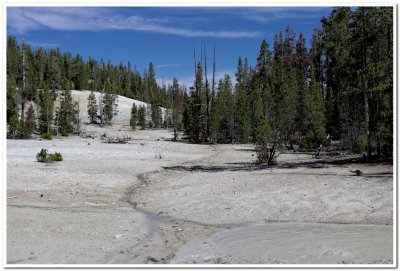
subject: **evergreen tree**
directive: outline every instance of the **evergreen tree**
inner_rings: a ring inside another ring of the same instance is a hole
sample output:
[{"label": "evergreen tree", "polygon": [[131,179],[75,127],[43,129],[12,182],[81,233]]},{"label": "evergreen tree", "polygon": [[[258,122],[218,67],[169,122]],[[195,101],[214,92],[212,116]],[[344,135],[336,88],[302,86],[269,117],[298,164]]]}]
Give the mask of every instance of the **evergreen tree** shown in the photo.
[{"label": "evergreen tree", "polygon": [[314,67],[312,64],[310,74],[311,75],[309,89],[305,104],[307,108],[306,109],[307,115],[304,121],[305,129],[307,133],[305,138],[302,141],[302,147],[307,149],[310,148],[316,148],[320,146],[325,140],[326,136],[325,129],[325,113],[324,102],[322,94],[322,90],[316,80],[315,75]]},{"label": "evergreen tree", "polygon": [[60,104],[59,108],[56,113],[57,133],[58,131],[61,135],[66,136],[74,131],[74,124],[76,121],[76,112],[75,105],[72,98],[71,94],[71,90],[64,90],[62,96],[60,100]]},{"label": "evergreen tree", "polygon": [[[236,79],[237,83],[235,87],[235,113],[234,118],[237,140],[242,143],[248,143],[250,135],[251,124],[250,122],[249,103],[248,99],[247,90],[249,88],[248,83],[250,80],[248,77],[249,72],[247,71],[248,67],[242,63],[242,59],[239,57],[237,70],[236,75]],[[244,61],[247,63],[247,60]]]},{"label": "evergreen tree", "polygon": [[28,109],[26,116],[24,125],[25,127],[23,137],[26,138],[30,137],[36,128],[36,120],[35,111],[33,105],[34,104],[31,104]]},{"label": "evergreen tree", "polygon": [[217,142],[225,143],[228,142],[232,142],[234,135],[234,118],[233,105],[232,84],[229,75],[225,75],[223,80],[220,80],[218,86],[218,93],[215,99],[211,116],[212,116],[211,127],[211,134],[215,137]]},{"label": "evergreen tree", "polygon": [[[358,100],[362,102],[364,134],[366,145],[366,153],[368,160],[371,156],[373,151],[372,141],[375,140],[380,150],[381,138],[380,136],[382,127],[386,126],[387,130],[392,130],[391,125],[384,125],[385,121],[383,119],[379,120],[380,111],[386,109],[390,117],[392,110],[390,106],[385,106],[385,101],[391,103],[392,75],[392,30],[393,26],[392,19],[392,8],[384,9],[372,7],[359,7],[353,14],[352,24],[350,26],[352,31],[351,42],[351,51],[352,63],[354,68],[351,72],[358,71],[351,76],[356,80],[351,81],[353,87],[356,93],[362,93],[362,98]],[[382,125],[375,125],[380,122]]]},{"label": "evergreen tree", "polygon": [[12,117],[16,115],[18,119],[18,112],[17,95],[17,91],[16,84],[11,75],[7,75],[7,100],[6,104],[7,108],[7,123],[9,123]]},{"label": "evergreen tree", "polygon": [[276,150],[276,146],[277,142],[272,130],[267,119],[263,115],[259,115],[259,122],[258,122],[255,134],[256,139],[256,143],[257,163],[266,163],[270,165],[275,163]]},{"label": "evergreen tree", "polygon": [[346,120],[346,114],[345,110],[349,108],[348,104],[349,98],[347,95],[349,90],[348,80],[351,68],[348,62],[350,58],[350,31],[351,9],[348,7],[334,8],[328,18],[322,18],[323,29],[324,33],[323,40],[323,45],[326,52],[325,56],[326,68],[326,86],[327,90],[326,103],[330,105],[326,113],[327,133],[330,134],[332,139],[340,139],[350,127],[344,127],[344,125],[349,125],[354,126],[352,121],[349,119]]},{"label": "evergreen tree", "polygon": [[138,110],[138,124],[141,126],[141,130],[145,130],[146,128],[146,108],[144,106],[140,106]]},{"label": "evergreen tree", "polygon": [[94,123],[97,117],[98,111],[98,107],[96,99],[96,97],[93,91],[92,90],[88,98],[88,103],[87,108],[88,116],[90,120],[90,123]]},{"label": "evergreen tree", "polygon": [[326,93],[326,89],[324,87],[326,83],[325,76],[326,76],[325,69],[326,64],[324,60],[325,56],[324,41],[323,42],[324,32],[322,28],[315,28],[312,37],[311,41],[310,60],[313,64],[315,69],[315,76],[316,80],[320,85],[323,89],[324,93]]},{"label": "evergreen tree", "polygon": [[193,88],[191,88],[191,93],[192,91],[190,98],[185,92],[184,95],[184,106],[183,119],[183,123],[185,131],[186,136],[190,139],[193,140],[195,137],[195,130],[193,122],[193,115],[194,111],[193,100]]},{"label": "evergreen tree", "polygon": [[177,79],[175,78],[174,77],[172,87],[171,85],[172,99],[173,103],[172,104],[172,120],[174,127],[174,132],[177,133],[177,131],[181,130],[182,128],[183,115],[184,107],[184,97],[183,92],[180,87]]},{"label": "evergreen tree", "polygon": [[22,59],[21,54],[21,50],[19,45],[15,36],[8,36],[7,41],[7,81],[9,77],[15,84],[19,84],[22,77],[21,74],[21,63]]},{"label": "evergreen tree", "polygon": [[63,74],[62,67],[59,49],[51,49],[49,53],[51,55],[48,59],[46,78],[47,78],[47,83],[51,88],[52,94],[55,100],[56,96],[56,91],[61,89],[62,87],[62,72]]},{"label": "evergreen tree", "polygon": [[7,138],[11,138],[14,139],[18,137],[18,132],[19,126],[20,120],[19,122],[18,115],[16,114],[10,117],[8,128]]},{"label": "evergreen tree", "polygon": [[131,126],[133,130],[135,130],[137,121],[138,119],[138,111],[137,106],[133,103],[131,111],[130,126]]},{"label": "evergreen tree", "polygon": [[50,135],[52,131],[53,119],[53,115],[54,103],[53,98],[50,92],[49,91],[48,86],[46,85],[43,91],[40,92],[39,97],[40,104],[39,117],[39,130],[41,134],[46,134]]},{"label": "evergreen tree", "polygon": [[106,124],[111,125],[112,120],[114,116],[116,116],[118,113],[117,108],[118,104],[117,97],[115,94],[111,94],[110,91],[106,91],[102,101],[102,110],[104,122]]},{"label": "evergreen tree", "polygon": [[151,126],[154,128],[158,128],[162,123],[162,119],[161,108],[156,104],[158,103],[153,102],[151,105]]},{"label": "evergreen tree", "polygon": [[308,89],[307,78],[307,69],[309,65],[308,52],[307,54],[306,42],[305,38],[301,32],[296,43],[296,51],[294,64],[296,73],[297,94],[298,98],[297,107],[296,125],[296,129],[300,134],[304,134],[305,123],[304,122],[307,117],[308,112],[306,112],[307,102]]}]

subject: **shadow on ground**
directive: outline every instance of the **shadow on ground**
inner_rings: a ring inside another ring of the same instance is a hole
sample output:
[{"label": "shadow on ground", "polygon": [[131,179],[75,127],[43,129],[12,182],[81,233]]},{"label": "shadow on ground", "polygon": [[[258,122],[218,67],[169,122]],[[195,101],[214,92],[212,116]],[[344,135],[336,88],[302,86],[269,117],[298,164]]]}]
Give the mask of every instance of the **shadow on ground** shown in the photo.
[{"label": "shadow on ground", "polygon": [[[365,161],[362,157],[358,158],[350,157],[352,158],[319,159],[315,159],[311,161],[286,162],[282,162],[276,165],[258,164],[247,162],[226,163],[223,165],[216,166],[208,165],[203,165],[185,166],[181,165],[168,167],[163,167],[164,169],[169,170],[181,171],[196,172],[213,172],[236,171],[256,171],[268,169],[286,169],[309,168],[324,168],[330,165],[360,164],[364,164]],[[393,172],[390,171],[386,172],[378,172],[366,174],[362,174],[362,176],[367,178],[380,177],[385,177],[392,176]],[[302,175],[337,175],[339,174],[319,173],[300,173]],[[357,174],[350,171],[348,175],[352,176]],[[287,173],[284,174],[290,174],[299,175],[299,173]]]}]

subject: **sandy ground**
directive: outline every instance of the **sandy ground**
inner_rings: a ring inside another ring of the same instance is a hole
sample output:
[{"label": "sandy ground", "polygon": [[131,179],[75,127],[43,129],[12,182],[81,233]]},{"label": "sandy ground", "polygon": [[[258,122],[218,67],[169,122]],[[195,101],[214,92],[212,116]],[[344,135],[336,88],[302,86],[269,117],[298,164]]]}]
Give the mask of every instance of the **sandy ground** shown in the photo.
[{"label": "sandy ground", "polygon": [[[28,140],[7,140],[7,263],[12,264],[66,264],[107,263],[130,264],[155,263],[233,263],[237,264],[312,263],[344,264],[359,263],[389,264],[393,262],[392,241],[392,215],[393,179],[391,166],[354,164],[336,165],[313,159],[309,155],[295,154],[281,155],[277,166],[270,167],[253,165],[254,155],[251,145],[212,145],[204,146],[164,140],[171,137],[171,131],[130,131],[127,126],[116,125],[105,134],[114,135],[131,135],[134,139],[127,144],[106,144],[101,141],[100,134],[105,131],[89,125],[86,130],[96,138],[61,137],[52,141]],[[35,161],[35,154],[42,148],[63,153],[64,161],[50,164],[42,164]],[[365,175],[356,177],[350,170],[361,169]]]},{"label": "sandy ground", "polygon": [[[375,164],[337,164],[328,159],[317,160],[306,154],[280,154],[277,166],[259,166],[254,164],[255,157],[252,145],[199,145],[169,141],[173,131],[160,130],[132,132],[126,121],[129,115],[125,114],[111,127],[101,128],[89,125],[85,126],[85,132],[94,138],[84,138],[77,136],[61,137],[48,141],[38,139],[24,140],[7,140],[7,263],[11,266],[22,264],[274,264],[393,264],[393,169],[391,165]],[[63,153],[64,161],[50,164],[37,163],[35,157],[41,148]],[[104,144],[99,136],[104,133],[110,136],[132,136],[128,144]],[[357,177],[351,170],[361,169],[364,174]]]}]

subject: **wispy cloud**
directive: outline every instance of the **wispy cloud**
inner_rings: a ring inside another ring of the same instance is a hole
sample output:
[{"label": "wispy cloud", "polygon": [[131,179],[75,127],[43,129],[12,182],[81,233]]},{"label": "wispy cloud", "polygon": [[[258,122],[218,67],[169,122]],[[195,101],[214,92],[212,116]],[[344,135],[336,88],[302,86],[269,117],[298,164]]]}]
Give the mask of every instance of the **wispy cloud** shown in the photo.
[{"label": "wispy cloud", "polygon": [[60,47],[60,44],[55,43],[41,42],[32,41],[28,41],[28,43],[32,46],[36,47],[51,48]]},{"label": "wispy cloud", "polygon": [[327,13],[325,12],[331,8],[327,7],[267,7],[262,7],[255,9],[245,9],[239,12],[243,17],[248,20],[253,21],[264,24],[280,20],[303,20],[306,18],[321,18],[321,13]]},{"label": "wispy cloud", "polygon": [[180,27],[173,23],[169,17],[164,20],[157,18],[147,18],[139,14],[114,14],[110,12],[105,8],[96,8],[82,7],[78,8],[72,7],[45,8],[39,7],[30,8],[12,7],[7,8],[8,23],[9,27],[18,32],[23,33],[30,30],[41,29],[51,29],[63,31],[93,31],[116,30],[128,30],[166,34],[188,37],[203,37],[226,38],[252,38],[260,35],[259,31],[214,30],[192,29]]},{"label": "wispy cloud", "polygon": [[174,68],[184,66],[183,64],[160,64],[162,65],[158,65],[155,67],[159,69],[170,68]]}]

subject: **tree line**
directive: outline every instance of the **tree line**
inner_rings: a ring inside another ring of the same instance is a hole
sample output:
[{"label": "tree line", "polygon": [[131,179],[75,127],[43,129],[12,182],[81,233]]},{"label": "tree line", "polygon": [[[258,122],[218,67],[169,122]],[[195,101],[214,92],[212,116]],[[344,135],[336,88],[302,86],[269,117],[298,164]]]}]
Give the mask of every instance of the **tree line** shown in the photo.
[{"label": "tree line", "polygon": [[[146,126],[155,127],[160,127],[164,125],[159,107],[169,108],[173,105],[172,94],[163,83],[160,87],[156,81],[154,64],[150,62],[148,67],[142,75],[132,68],[129,61],[127,66],[122,64],[112,65],[110,61],[106,63],[102,58],[99,62],[90,56],[86,62],[79,54],[73,56],[68,52],[62,53],[58,48],[46,50],[40,46],[34,49],[26,42],[18,42],[15,36],[8,36],[7,41],[7,114],[8,136],[14,138],[28,138],[36,128],[42,134],[60,133],[66,135],[72,133],[76,127],[78,119],[78,104],[71,99],[71,90],[94,90],[102,93],[98,104],[93,102],[93,96],[88,102],[89,123],[98,123],[102,125],[110,124],[112,119],[116,112],[116,95],[121,95],[148,103],[152,106],[146,109]],[[58,107],[54,108],[55,101]]]},{"label": "tree line", "polygon": [[[72,56],[67,52],[62,53],[57,49],[45,50],[39,47],[34,50],[26,43],[19,44],[14,36],[7,39],[7,123],[11,128],[23,124],[22,130],[31,129],[35,113],[33,108],[24,108],[31,100],[40,105],[38,114],[41,122],[49,119],[53,109],[43,110],[47,101],[61,91],[62,97],[56,118],[58,127],[65,122],[74,123],[74,112],[80,111],[69,97],[71,89],[99,90],[112,97],[117,94],[143,101],[151,104],[150,109],[133,106],[130,124],[134,129],[138,124],[142,129],[149,127],[174,126],[175,139],[178,131],[183,130],[189,140],[197,143],[216,142],[256,143],[259,161],[272,163],[278,149],[283,147],[300,150],[316,149],[328,144],[332,140],[340,140],[342,147],[357,152],[365,152],[367,157],[392,157],[393,142],[393,7],[360,7],[354,10],[346,6],[333,9],[328,17],[321,18],[322,26],[315,29],[308,49],[303,33],[297,35],[289,25],[283,32],[276,34],[272,45],[263,39],[254,67],[249,66],[248,59],[239,57],[235,77],[231,78],[227,75],[216,82],[216,53],[214,47],[211,71],[207,71],[206,48],[202,46],[199,60],[194,52],[194,83],[188,90],[174,78],[172,85],[159,85],[156,81],[154,64],[150,63],[143,75],[132,69],[130,62],[126,65],[114,65],[90,58],[85,62],[80,55]],[[95,122],[102,103],[95,104],[89,98],[88,111],[91,122]],[[167,109],[162,119],[161,106]],[[49,130],[42,123],[41,131]],[[64,133],[71,131],[66,127]]]},{"label": "tree line", "polygon": [[[295,144],[301,150],[320,148],[333,140],[341,140],[342,147],[357,152],[365,152],[368,159],[373,156],[392,157],[393,136],[393,9],[389,7],[361,7],[354,10],[348,7],[333,8],[328,18],[322,18],[322,28],[315,28],[311,41],[311,48],[307,49],[305,36],[301,32],[297,37],[293,29],[288,26],[285,31],[275,35],[272,50],[266,40],[262,40],[255,67],[249,67],[247,59],[239,58],[235,76],[236,84],[232,84],[231,78],[227,75],[217,83],[208,79],[206,59],[195,60],[195,80],[189,95],[185,95],[184,125],[187,136],[194,142],[237,142],[242,143],[253,142],[257,144],[259,162],[273,163],[277,148],[286,147],[293,149]],[[207,55],[203,47],[201,55]]]}]

